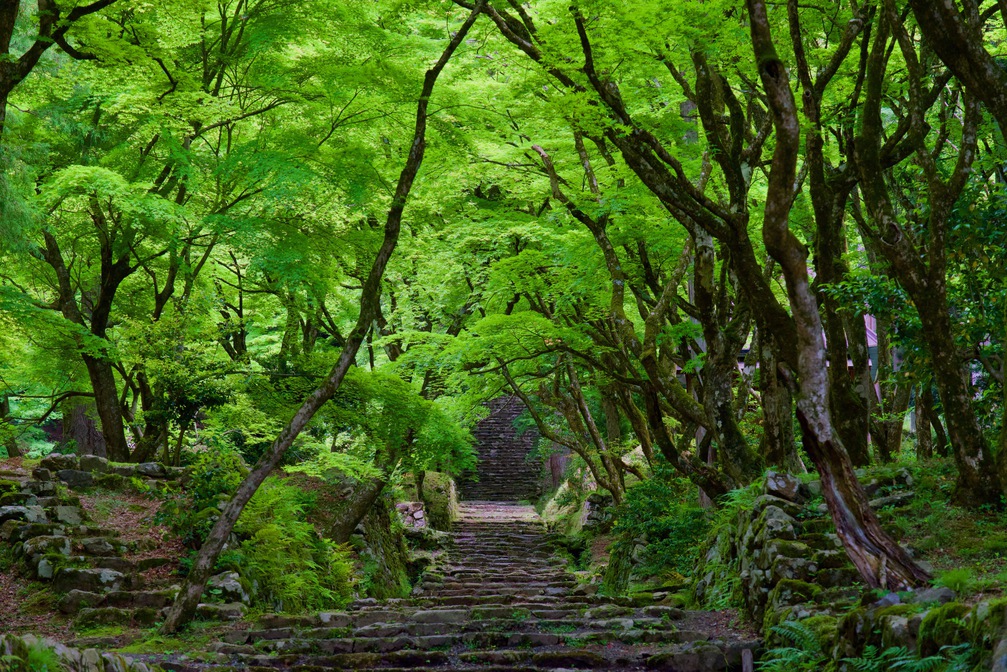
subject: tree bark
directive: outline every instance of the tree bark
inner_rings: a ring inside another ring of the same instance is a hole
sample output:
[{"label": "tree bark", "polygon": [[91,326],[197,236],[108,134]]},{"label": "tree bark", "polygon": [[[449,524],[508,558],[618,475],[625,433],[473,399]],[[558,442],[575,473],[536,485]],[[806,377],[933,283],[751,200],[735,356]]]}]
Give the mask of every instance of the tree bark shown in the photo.
[{"label": "tree bark", "polygon": [[100,457],[106,457],[107,453],[103,435],[97,427],[94,421],[88,414],[89,406],[87,402],[69,400],[62,403],[62,427],[64,441],[71,440],[75,442],[77,453],[81,455],[96,455]]},{"label": "tree bark", "polygon": [[101,422],[101,428],[105,443],[106,454],[110,460],[120,462],[130,461],[130,450],[126,440],[122,411],[113,369],[110,360],[85,354],[82,357],[87,369],[94,394],[96,410]]},{"label": "tree bark", "polygon": [[205,541],[160,629],[163,634],[173,633],[192,618],[217,559],[241,513],[259,487],[278,464],[295,439],[325,402],[329,400],[340,387],[378,313],[382,277],[399,238],[403,211],[422,162],[426,146],[426,131],[429,102],[437,79],[483,9],[483,0],[478,0],[477,4],[461,27],[454,35],[434,66],[427,70],[418,102],[413,136],[408,158],[399,178],[385,224],[383,240],[362,288],[358,318],[346,341],[339,358],[322,385],[307,398],[280,434],[239,486]]}]

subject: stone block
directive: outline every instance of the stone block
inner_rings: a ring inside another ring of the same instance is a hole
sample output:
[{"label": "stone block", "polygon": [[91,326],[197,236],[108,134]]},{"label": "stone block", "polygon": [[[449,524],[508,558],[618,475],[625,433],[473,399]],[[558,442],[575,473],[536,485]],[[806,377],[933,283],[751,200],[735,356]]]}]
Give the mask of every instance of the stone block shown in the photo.
[{"label": "stone block", "polygon": [[79,458],[79,470],[101,473],[106,473],[108,470],[108,465],[109,463],[107,459],[96,455],[84,455]]},{"label": "stone block", "polygon": [[41,556],[49,553],[53,553],[68,557],[70,554],[70,539],[64,536],[40,536],[25,541],[22,548],[22,552],[28,557]]},{"label": "stone block", "polygon": [[91,472],[71,469],[66,469],[56,472],[57,477],[69,487],[73,489],[80,489],[93,487],[95,483],[94,475]]},{"label": "stone block", "polygon": [[73,506],[58,506],[54,508],[54,515],[56,520],[61,523],[74,526],[82,525],[83,521],[83,514],[80,508]]},{"label": "stone block", "polygon": [[69,591],[60,601],[58,607],[60,612],[66,614],[74,614],[84,608],[95,607],[102,603],[103,596],[97,593],[74,589]]},{"label": "stone block", "polygon": [[96,569],[62,568],[56,574],[54,578],[54,591],[59,592],[68,592],[74,589],[89,592],[102,592],[119,589],[127,578],[120,572],[109,569]]},{"label": "stone block", "polygon": [[56,472],[63,470],[75,470],[79,468],[79,461],[76,455],[65,455],[57,453],[51,453],[40,461],[39,467]]},{"label": "stone block", "polygon": [[4,523],[11,520],[29,523],[46,523],[47,519],[44,511],[41,507],[35,506],[5,506],[0,508],[0,524]]},{"label": "stone block", "polygon": [[801,481],[797,477],[790,474],[769,471],[766,475],[766,479],[763,492],[766,494],[778,497],[793,502],[797,502],[801,499],[800,492]]},{"label": "stone block", "polygon": [[136,465],[135,469],[136,475],[151,478],[165,478],[169,475],[164,465],[154,462],[147,462]]}]

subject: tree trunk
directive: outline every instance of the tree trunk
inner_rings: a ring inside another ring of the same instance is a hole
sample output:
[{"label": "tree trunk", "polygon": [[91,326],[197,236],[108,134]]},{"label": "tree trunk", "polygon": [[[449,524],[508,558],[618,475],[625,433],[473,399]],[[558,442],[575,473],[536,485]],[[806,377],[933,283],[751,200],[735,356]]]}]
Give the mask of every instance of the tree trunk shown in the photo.
[{"label": "tree trunk", "polygon": [[111,461],[126,462],[130,460],[130,452],[125,436],[123,417],[113,370],[111,363],[105,359],[86,354],[82,356],[85,363],[93,390],[96,410],[101,422],[101,429],[104,439],[107,456]]},{"label": "tree trunk", "polygon": [[799,390],[797,410],[805,446],[821,476],[822,491],[839,537],[849,557],[867,585],[902,591],[924,583],[930,578],[882,529],[854,472],[848,455],[833,427],[830,410],[826,354],[820,313],[809,282],[806,250],[789,228],[789,217],[800,142],[800,126],[786,68],[777,54],[772,38],[765,0],[747,0],[754,54],[773,115],[776,138],[768,184],[763,225],[763,238],[767,251],[781,264],[797,330]]},{"label": "tree trunk", "polygon": [[3,426],[1,431],[4,433],[10,432],[10,436],[4,439],[3,444],[9,458],[20,457],[21,453],[18,447],[17,439],[13,429],[13,425],[9,423],[8,419],[11,413],[9,395],[0,395],[0,422]]},{"label": "tree trunk", "polygon": [[104,438],[93,420],[88,414],[90,404],[76,399],[65,401],[62,405],[62,426],[64,441],[74,440],[76,447],[76,452],[80,455],[95,455],[106,458],[107,454]]},{"label": "tree trunk", "polygon": [[793,401],[790,389],[777,374],[777,362],[771,343],[763,337],[760,330],[756,342],[759,352],[759,386],[763,417],[763,434],[760,452],[763,456],[767,465],[774,466],[790,473],[804,473],[806,470],[797,453],[794,434],[793,415]]},{"label": "tree trunk", "polygon": [[933,442],[931,432],[932,400],[924,400],[924,396],[929,396],[929,382],[921,383],[917,391],[915,408],[916,412],[916,423],[917,455],[919,459],[927,460],[933,457]]},{"label": "tree trunk", "polygon": [[358,484],[343,503],[335,514],[335,520],[328,530],[328,538],[340,544],[348,542],[355,529],[359,525],[381,493],[386,483],[381,479],[373,479]]},{"label": "tree trunk", "polygon": [[321,386],[309,395],[271,446],[261,457],[225,507],[199,552],[184,582],[159,631],[163,634],[174,633],[192,618],[216,561],[245,506],[268,475],[279,463],[295,439],[316,413],[339,389],[378,313],[382,277],[399,238],[403,211],[425,153],[425,135],[429,103],[437,78],[483,9],[485,1],[477,0],[476,6],[463,25],[453,37],[436,63],[426,73],[417,106],[414,132],[408,158],[399,178],[386,219],[383,240],[361,290],[359,314],[336,363]]},{"label": "tree trunk", "polygon": [[1000,504],[1002,491],[994,457],[983,434],[973,407],[974,395],[966,379],[967,372],[952,336],[952,326],[942,282],[936,291],[938,295],[923,303],[916,303],[923,327],[923,336],[930,352],[935,384],[940,395],[953,454],[959,474],[952,500],[963,505],[976,506],[983,503]]}]

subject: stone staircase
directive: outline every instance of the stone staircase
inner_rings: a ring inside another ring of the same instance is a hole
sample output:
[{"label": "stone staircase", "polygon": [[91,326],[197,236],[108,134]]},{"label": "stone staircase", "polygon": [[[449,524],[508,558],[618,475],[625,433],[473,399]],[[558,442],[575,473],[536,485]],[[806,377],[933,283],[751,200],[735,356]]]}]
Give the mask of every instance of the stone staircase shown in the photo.
[{"label": "stone staircase", "polygon": [[531,501],[540,495],[541,464],[528,458],[538,436],[537,430],[529,429],[519,435],[514,426],[515,421],[524,409],[521,401],[516,397],[502,397],[487,403],[491,413],[480,422],[472,432],[476,442],[479,461],[475,475],[459,480],[460,498],[470,501],[500,501],[504,502]]},{"label": "stone staircase", "polygon": [[308,672],[319,670],[480,670],[498,672],[579,669],[709,671],[750,669],[750,660],[759,643],[722,627],[715,638],[710,632],[707,612],[688,612],[666,604],[591,596],[575,582],[553,550],[553,540],[530,506],[484,502],[462,504],[462,516],[452,533],[452,546],[441,562],[425,574],[411,598],[399,600],[359,600],[343,611],[306,616],[264,615],[254,629],[233,629],[210,647],[216,656],[210,660],[175,662],[149,657],[169,669],[185,672],[210,669],[289,670]]},{"label": "stone staircase", "polygon": [[89,519],[75,490],[85,491],[95,486],[121,490],[141,484],[145,488],[160,489],[181,477],[182,472],[156,463],[117,465],[93,456],[78,457],[54,454],[44,459],[31,475],[17,472],[0,472],[0,543],[10,544],[15,558],[21,561],[29,578],[51,583],[53,591],[58,594],[60,611],[73,617],[77,628],[106,624],[148,626],[159,620],[161,610],[173,601],[175,590],[168,586],[167,572],[158,569],[177,562],[177,558],[158,556],[155,546],[124,541],[115,530],[102,528]]}]

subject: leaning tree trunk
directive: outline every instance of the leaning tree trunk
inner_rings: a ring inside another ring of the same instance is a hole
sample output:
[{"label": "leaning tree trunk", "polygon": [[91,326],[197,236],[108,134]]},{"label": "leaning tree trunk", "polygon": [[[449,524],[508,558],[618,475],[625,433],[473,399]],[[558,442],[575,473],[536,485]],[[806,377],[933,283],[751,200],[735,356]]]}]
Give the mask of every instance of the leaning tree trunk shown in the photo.
[{"label": "leaning tree trunk", "polygon": [[422,162],[426,145],[425,138],[429,101],[438,77],[483,9],[484,1],[479,0],[463,25],[453,37],[436,63],[426,72],[418,103],[413,137],[407,161],[401,173],[385,223],[383,240],[362,287],[358,319],[346,340],[339,358],[321,386],[309,395],[290,421],[239,486],[206,539],[160,629],[163,634],[173,633],[192,618],[217,559],[243,510],[259,487],[278,464],[295,439],[316,413],[339,389],[378,313],[380,301],[380,285],[385,269],[398,241],[404,207]]},{"label": "leaning tree trunk", "polygon": [[799,389],[797,412],[806,448],[821,476],[822,491],[839,537],[850,559],[868,585],[901,591],[923,584],[930,578],[881,527],[855,474],[850,459],[833,426],[830,410],[826,355],[821,318],[809,281],[806,249],[789,229],[789,216],[800,143],[800,126],[786,68],[778,56],[773,43],[765,0],[747,0],[751,34],[761,80],[766,90],[773,116],[776,139],[768,185],[763,225],[763,238],[768,252],[781,264],[797,331]]},{"label": "leaning tree trunk", "polygon": [[767,465],[783,469],[791,473],[802,473],[807,472],[797,453],[794,433],[793,398],[789,388],[777,373],[777,362],[770,339],[764,338],[760,329],[756,341],[756,346],[759,351],[759,383],[760,397],[763,415],[763,434],[760,451]]}]

